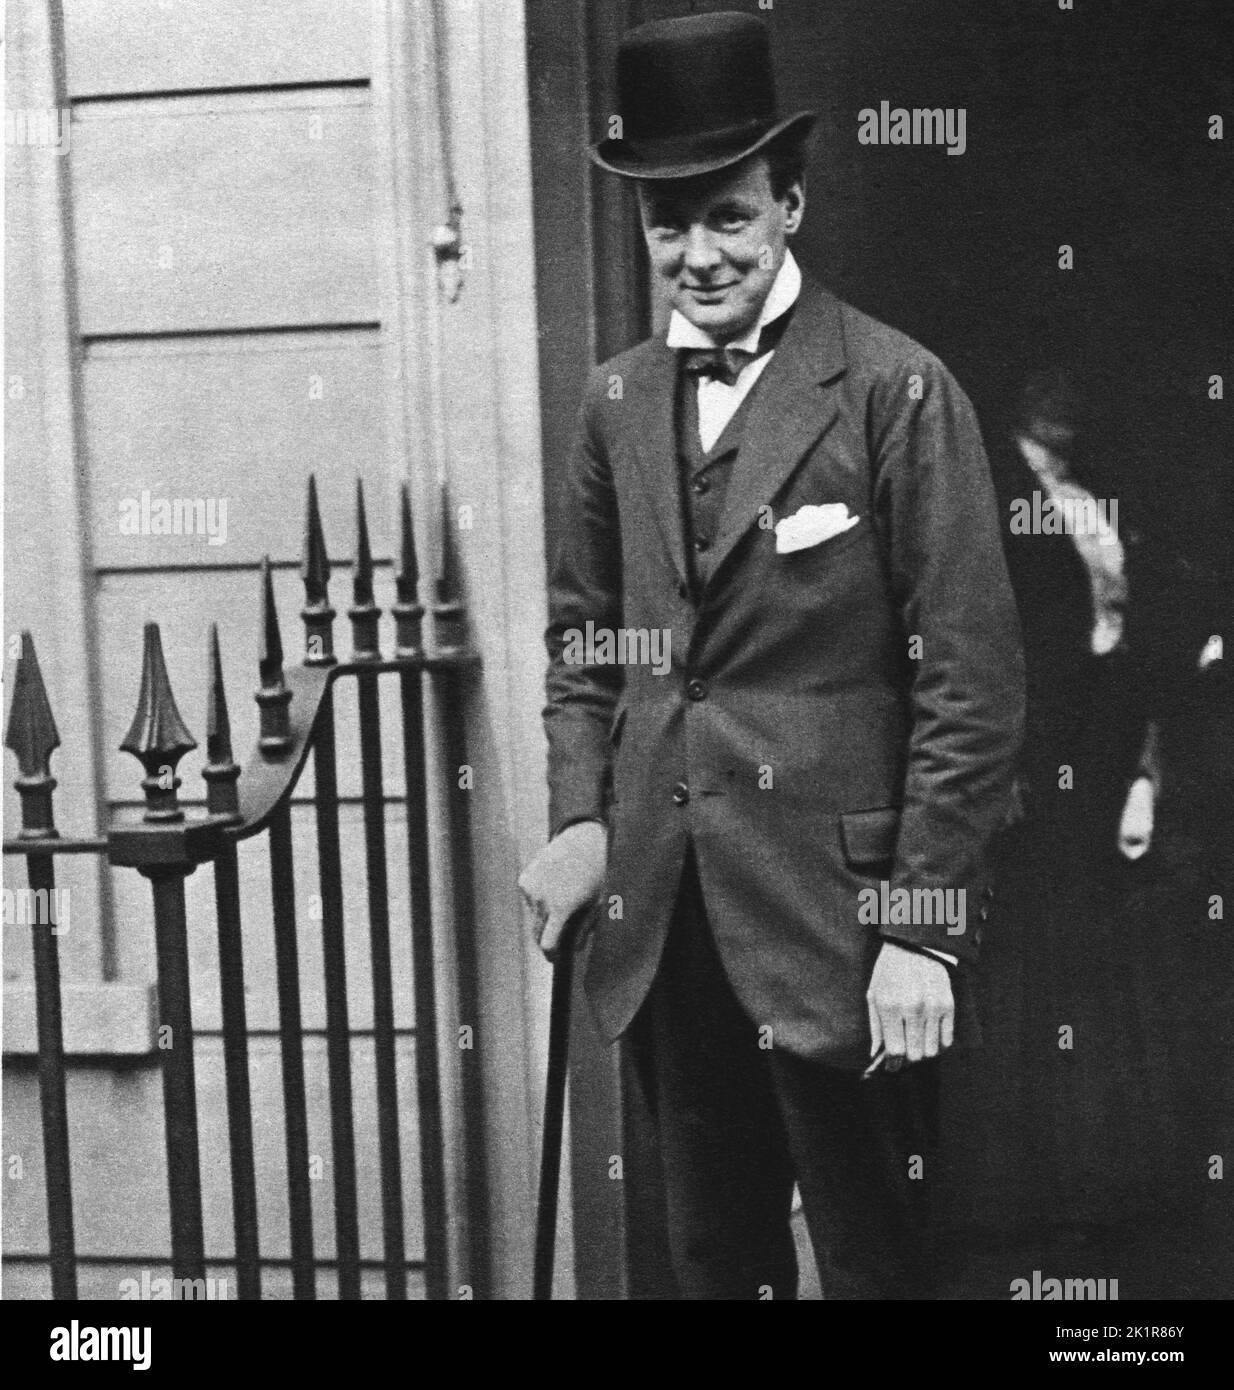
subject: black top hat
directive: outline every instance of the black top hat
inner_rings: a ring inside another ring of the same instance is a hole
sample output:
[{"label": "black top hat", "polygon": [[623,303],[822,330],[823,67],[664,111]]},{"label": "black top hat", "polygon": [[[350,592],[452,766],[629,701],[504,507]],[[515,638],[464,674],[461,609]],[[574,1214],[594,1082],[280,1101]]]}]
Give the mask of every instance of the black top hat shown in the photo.
[{"label": "black top hat", "polygon": [[728,11],[647,23],[624,35],[617,55],[617,88],[622,137],[603,140],[592,147],[591,158],[605,170],[633,179],[672,179],[692,177],[727,167],[749,156],[791,128],[809,129],[818,113],[804,109],[784,118],[778,115],[767,27],[753,15]]}]

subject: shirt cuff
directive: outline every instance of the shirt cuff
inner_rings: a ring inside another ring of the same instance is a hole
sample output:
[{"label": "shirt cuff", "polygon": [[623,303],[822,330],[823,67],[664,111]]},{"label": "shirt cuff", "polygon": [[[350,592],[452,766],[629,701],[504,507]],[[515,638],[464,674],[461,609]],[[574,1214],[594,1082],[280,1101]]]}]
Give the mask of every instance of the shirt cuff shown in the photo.
[{"label": "shirt cuff", "polygon": [[914,953],[928,955],[937,959],[951,969],[958,968],[958,957],[946,952],[931,947],[885,935],[883,939]]}]

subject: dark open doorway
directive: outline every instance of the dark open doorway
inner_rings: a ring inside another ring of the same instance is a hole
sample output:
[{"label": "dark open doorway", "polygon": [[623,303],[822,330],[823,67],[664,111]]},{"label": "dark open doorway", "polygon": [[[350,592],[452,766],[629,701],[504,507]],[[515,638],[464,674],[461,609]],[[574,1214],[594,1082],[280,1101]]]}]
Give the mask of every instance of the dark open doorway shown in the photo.
[{"label": "dark open doorway", "polygon": [[[1102,426],[1128,486],[1150,500],[1166,545],[1189,546],[1188,584],[1165,600],[1162,619],[1217,632],[1228,603],[1228,578],[1221,576],[1232,518],[1227,404],[1210,398],[1210,377],[1229,371],[1234,288],[1228,245],[1234,210],[1227,140],[1212,139],[1211,117],[1229,114],[1230,24],[1227,0],[1086,0],[1066,10],[1053,0],[842,0],[686,4],[678,0],[530,0],[528,22],[548,542],[555,541],[557,489],[587,368],[649,332],[650,305],[630,190],[593,173],[584,156],[611,110],[610,77],[617,40],[630,24],[699,9],[744,9],[759,13],[772,30],[784,109],[810,104],[822,112],[809,167],[809,211],[796,248],[801,260],[842,297],[922,341],[947,363],[974,401],[988,440],[1002,436],[1017,387],[1031,368],[1062,362],[1081,366],[1104,410]],[[632,1291],[623,1246],[629,1215],[640,1211],[639,1172],[626,1165],[625,1206],[599,1160],[624,1148],[616,1060],[599,1050],[579,1009],[574,1070],[575,1217],[580,1297],[613,1297]],[[859,144],[859,112],[885,101],[896,107],[965,108],[965,152]],[[1073,268],[1060,269],[1061,247],[1072,248]]]}]

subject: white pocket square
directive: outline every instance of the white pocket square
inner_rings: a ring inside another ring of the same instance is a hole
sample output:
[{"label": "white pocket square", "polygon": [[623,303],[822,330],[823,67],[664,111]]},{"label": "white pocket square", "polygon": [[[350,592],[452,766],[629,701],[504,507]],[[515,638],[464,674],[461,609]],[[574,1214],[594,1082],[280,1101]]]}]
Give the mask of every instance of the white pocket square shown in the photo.
[{"label": "white pocket square", "polygon": [[788,553],[817,545],[852,528],[861,518],[851,515],[845,502],[820,505],[804,505],[796,513],[777,522],[775,526],[776,552],[780,554]]}]

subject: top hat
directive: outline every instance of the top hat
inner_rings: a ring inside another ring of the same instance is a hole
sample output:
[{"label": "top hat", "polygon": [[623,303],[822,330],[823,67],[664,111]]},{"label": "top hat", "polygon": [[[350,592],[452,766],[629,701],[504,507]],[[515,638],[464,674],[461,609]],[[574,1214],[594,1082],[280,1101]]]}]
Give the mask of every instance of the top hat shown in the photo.
[{"label": "top hat", "polygon": [[806,132],[818,113],[805,109],[784,117],[778,114],[767,27],[753,15],[726,11],[647,23],[632,30],[622,38],[617,57],[617,88],[622,137],[599,141],[590,152],[595,163],[608,171],[633,179],[681,179],[709,173],[738,163],[792,128]]}]

